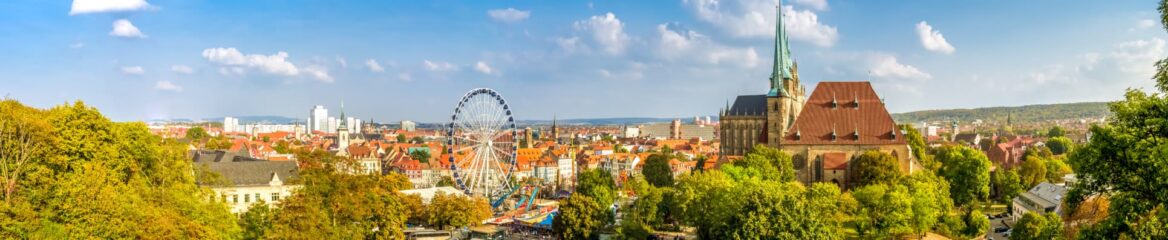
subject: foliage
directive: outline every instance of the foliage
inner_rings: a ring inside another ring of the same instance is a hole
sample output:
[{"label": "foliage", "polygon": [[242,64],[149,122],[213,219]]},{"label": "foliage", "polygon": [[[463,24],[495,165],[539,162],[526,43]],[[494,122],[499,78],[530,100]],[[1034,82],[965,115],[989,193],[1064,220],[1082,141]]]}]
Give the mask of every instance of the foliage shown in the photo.
[{"label": "foliage", "polygon": [[602,206],[596,203],[599,202],[581,193],[574,193],[567,199],[562,204],[559,209],[559,214],[553,220],[553,231],[557,238],[566,240],[589,239],[597,231],[604,226],[607,221],[607,210]]},{"label": "foliage", "polygon": [[424,139],[420,136],[416,136],[411,139],[411,142],[417,144],[421,144],[425,143]]},{"label": "foliage", "polygon": [[411,158],[412,159],[416,160],[422,163],[428,163],[431,157],[431,154],[427,151],[414,151],[409,154]]},{"label": "foliage", "polygon": [[854,214],[857,231],[862,238],[891,238],[913,232],[910,220],[913,216],[912,207],[912,198],[908,192],[907,187],[900,185],[874,184],[852,190],[852,194],[859,204],[859,209]]},{"label": "foliage", "polygon": [[[761,145],[756,145],[753,149],[746,154],[743,159],[733,162],[733,166],[743,171],[744,175],[740,176],[750,176],[759,177],[763,180],[773,180],[783,182],[795,181],[795,173],[792,160],[790,156],[781,150]],[[741,175],[730,173],[736,177]]]},{"label": "foliage", "polygon": [[999,202],[1010,203],[1014,197],[1016,197],[1027,189],[1023,186],[1020,175],[1018,174],[1017,170],[1009,170],[999,169],[993,172],[993,185]]},{"label": "foliage", "polygon": [[871,184],[888,184],[895,183],[901,175],[898,162],[896,158],[890,154],[877,151],[867,151],[850,162],[849,178],[848,182],[851,186],[856,187],[865,186]]},{"label": "foliage", "polygon": [[694,167],[691,171],[704,171],[706,163],[709,161],[708,157],[707,157],[703,155],[700,155],[696,157],[696,163]]},{"label": "foliage", "polygon": [[1032,212],[1026,212],[1015,225],[1011,239],[1028,240],[1049,240],[1062,239],[1063,235],[1062,230],[1062,223],[1060,217],[1054,213],[1040,214]]},{"label": "foliage", "polygon": [[592,200],[596,201],[597,205],[608,207],[616,200],[616,192],[615,181],[610,173],[598,168],[582,172],[577,177],[577,181],[576,192],[589,197]]},{"label": "foliage", "polygon": [[486,219],[492,216],[490,206],[484,198],[474,198],[463,196],[448,195],[443,193],[439,193],[434,195],[429,204],[426,205],[423,217],[428,225],[441,229],[445,229],[448,225],[457,228],[471,226],[476,226]]},{"label": "foliage", "polygon": [[646,181],[656,187],[666,187],[673,186],[673,180],[674,182],[672,171],[669,165],[669,155],[659,154],[653,154],[648,156],[642,168],[642,173],[645,177]]},{"label": "foliage", "polygon": [[407,137],[403,134],[398,133],[396,137],[396,142],[399,143],[406,143],[407,141]]},{"label": "foliage", "polygon": [[[722,171],[706,171],[702,172],[692,172],[679,178],[674,194],[670,211],[678,215],[680,222],[697,228],[697,235],[703,239],[842,239],[841,222],[843,218],[840,214],[843,203],[839,188],[831,184],[815,184],[810,189],[803,187],[801,183],[790,181],[786,182],[754,176],[735,179]],[[741,168],[731,166],[727,169]]]},{"label": "foliage", "polygon": [[1066,130],[1060,126],[1055,125],[1057,126],[1053,126],[1047,131],[1046,136],[1049,138],[1065,137],[1066,135]]},{"label": "foliage", "polygon": [[248,211],[240,215],[238,223],[243,232],[241,238],[250,240],[257,239],[262,239],[272,226],[271,219],[273,215],[278,214],[277,210],[269,207],[267,203],[261,199],[248,208]]},{"label": "foliage", "polygon": [[383,176],[373,175],[356,175],[346,174],[337,169],[351,169],[357,165],[353,160],[335,156],[320,150],[312,152],[299,152],[296,157],[301,163],[301,178],[303,185],[279,204],[281,214],[275,215],[272,221],[272,229],[266,237],[280,239],[319,239],[404,238],[402,231],[410,211],[399,191],[409,188],[409,182],[405,177],[395,173]]},{"label": "foliage", "polygon": [[233,142],[222,135],[220,135],[215,137],[208,140],[204,147],[205,149],[216,150],[226,150],[230,148],[233,144]]},{"label": "foliage", "polygon": [[913,155],[911,155],[926,168],[935,171],[941,166],[934,160],[932,156],[928,154],[928,147],[924,138],[920,132],[908,124],[905,124],[900,127],[905,133],[905,137],[909,145]]},{"label": "foliage", "polygon": [[1064,161],[1062,157],[1053,157],[1055,158],[1046,159],[1046,178],[1048,182],[1055,183],[1063,183],[1064,181],[1063,177],[1068,174],[1072,173],[1072,168]]},{"label": "foliage", "polygon": [[1027,190],[1047,180],[1047,172],[1045,159],[1036,155],[1032,155],[1026,157],[1019,170],[1021,181]]},{"label": "foliage", "polygon": [[204,140],[209,137],[209,135],[204,128],[200,127],[193,127],[186,130],[185,138],[190,140],[194,142],[200,142]]},{"label": "foliage", "polygon": [[621,223],[621,234],[624,239],[647,239],[653,232],[653,227],[661,224],[663,219],[662,215],[663,211],[659,209],[663,200],[664,192],[666,188],[659,188],[650,184],[639,178],[634,178],[626,183],[636,194],[636,200],[627,208],[623,209],[623,215]]},{"label": "foliage", "polygon": [[950,184],[950,195],[954,203],[958,206],[966,206],[976,201],[988,198],[989,188],[989,169],[991,164],[987,157],[980,151],[968,147],[960,146],[946,146],[937,149],[935,157],[942,165],[939,174],[945,178]]},{"label": "foliage", "polygon": [[442,176],[436,184],[437,187],[453,187],[455,183],[452,177],[450,176]]},{"label": "foliage", "polygon": [[1046,145],[1051,151],[1054,155],[1061,155],[1069,152],[1073,150],[1074,145],[1073,141],[1068,138],[1059,136],[1061,137],[1053,137],[1047,140]]},{"label": "foliage", "polygon": [[1100,102],[1088,102],[1086,103],[1074,103],[1039,105],[1032,105],[1013,107],[996,107],[969,109],[932,110],[892,114],[896,122],[927,122],[948,121],[972,122],[978,119],[989,122],[998,122],[1005,123],[1008,117],[1013,124],[1024,123],[1031,123],[1065,119],[1099,118],[1110,115],[1107,110],[1107,104]]},{"label": "foliage", "polygon": [[[13,100],[0,101],[0,153],[5,170],[7,200],[0,207],[0,238],[62,239],[83,238],[230,238],[240,233],[235,219],[223,204],[208,201],[215,195],[210,189],[195,185],[194,169],[186,154],[186,146],[174,141],[166,141],[150,133],[144,123],[113,123],[95,109],[80,102],[58,106],[46,111],[29,108]],[[21,154],[13,148],[21,145],[23,135],[43,145]],[[19,164],[11,159],[25,154],[35,159]]]},{"label": "foliage", "polygon": [[964,222],[965,226],[963,232],[966,237],[981,236],[979,235],[985,234],[990,227],[991,226],[988,217],[978,210],[971,208],[962,218]]}]

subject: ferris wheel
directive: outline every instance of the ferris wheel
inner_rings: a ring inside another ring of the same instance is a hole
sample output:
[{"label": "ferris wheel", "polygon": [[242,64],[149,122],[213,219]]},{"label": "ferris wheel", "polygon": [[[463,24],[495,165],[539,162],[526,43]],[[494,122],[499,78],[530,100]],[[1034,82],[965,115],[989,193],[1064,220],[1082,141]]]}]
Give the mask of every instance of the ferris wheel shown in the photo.
[{"label": "ferris wheel", "polygon": [[467,92],[458,103],[447,127],[447,152],[452,172],[457,186],[469,195],[492,199],[505,194],[511,187],[511,176],[515,170],[515,159],[517,147],[515,123],[509,107],[503,97],[492,89],[480,88]]}]

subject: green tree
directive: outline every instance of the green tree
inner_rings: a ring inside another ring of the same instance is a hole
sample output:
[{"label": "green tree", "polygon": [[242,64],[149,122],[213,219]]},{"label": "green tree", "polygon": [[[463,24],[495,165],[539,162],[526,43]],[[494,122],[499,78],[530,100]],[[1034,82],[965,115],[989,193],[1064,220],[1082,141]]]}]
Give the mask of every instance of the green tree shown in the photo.
[{"label": "green tree", "polygon": [[694,167],[691,171],[696,171],[700,172],[705,170],[705,167],[704,167],[709,159],[705,156],[704,155],[700,155],[696,157],[696,163]]},{"label": "green tree", "polygon": [[900,127],[905,133],[904,136],[907,142],[908,142],[914,158],[918,160],[924,167],[934,171],[940,167],[936,162],[931,155],[928,154],[928,147],[925,140],[919,131],[918,131],[909,124],[905,124]]},{"label": "green tree", "polygon": [[645,177],[646,181],[656,187],[668,187],[673,186],[673,176],[671,168],[669,165],[669,158],[670,156],[662,154],[653,154],[648,156],[642,168],[642,173]]},{"label": "green tree", "polygon": [[416,144],[420,144],[425,143],[425,140],[420,136],[415,136],[415,137],[411,139],[411,142]]},{"label": "green tree", "polygon": [[629,207],[624,209],[621,224],[621,229],[620,234],[627,239],[647,239],[653,232],[653,226],[660,225],[662,221],[662,212],[659,208],[663,200],[663,190],[654,186],[639,178],[633,178],[625,185],[630,187],[636,194],[636,199]]},{"label": "green tree", "polygon": [[[831,184],[818,183],[807,189],[797,182],[782,182],[775,179],[766,180],[757,176],[735,178],[720,171],[695,172],[680,177],[672,196],[670,211],[678,216],[681,223],[698,228],[696,234],[702,239],[842,239],[841,225],[842,199],[839,189]],[[756,170],[734,170],[741,167],[726,165],[722,170],[749,171],[759,172]]]},{"label": "green tree", "polygon": [[243,231],[241,238],[250,240],[259,239],[264,239],[266,233],[271,227],[271,217],[278,212],[271,208],[262,199],[250,207],[241,215],[239,217],[238,223]]},{"label": "green tree", "polygon": [[436,186],[441,187],[453,187],[455,183],[452,177],[448,176],[442,176],[438,182],[437,181]]},{"label": "green tree", "polygon": [[226,150],[230,148],[233,144],[233,142],[222,135],[220,135],[215,137],[208,140],[204,146],[205,149],[216,150]]},{"label": "green tree", "polygon": [[1053,183],[1063,183],[1064,181],[1063,177],[1068,174],[1073,172],[1071,167],[1064,161],[1062,157],[1054,157],[1046,161],[1047,176],[1047,181]]},{"label": "green tree", "polygon": [[458,228],[470,226],[476,226],[486,219],[491,217],[492,213],[489,205],[485,199],[450,195],[439,193],[434,196],[425,208],[424,217],[426,223],[431,226],[441,229],[446,229],[446,227],[453,227]]},{"label": "green tree", "polygon": [[598,205],[606,207],[611,206],[614,202],[616,198],[616,192],[615,181],[610,173],[598,168],[582,172],[577,177],[577,181],[576,192],[584,195],[595,201]]},{"label": "green tree", "polygon": [[1055,155],[1061,155],[1069,152],[1073,150],[1074,143],[1068,138],[1059,136],[1061,137],[1053,137],[1047,140],[1046,145],[1051,151]]},{"label": "green tree", "polygon": [[577,240],[588,239],[596,235],[592,235],[606,225],[607,209],[597,203],[598,201],[582,194],[574,193],[567,199],[562,204],[559,209],[559,214],[553,220],[553,231],[558,239],[573,240]]},{"label": "green tree", "polygon": [[300,171],[302,186],[289,197],[282,200],[279,205],[281,212],[272,219],[272,228],[267,237],[277,239],[325,239],[404,238],[402,231],[411,211],[404,198],[398,191],[408,189],[410,183],[404,176],[394,173],[382,176],[376,175],[359,175],[345,174],[342,169],[353,169],[357,163],[350,159],[337,156],[318,150],[311,152],[299,152],[296,157],[300,163]]},{"label": "green tree", "polygon": [[185,138],[190,140],[193,142],[201,142],[208,138],[210,136],[209,135],[204,128],[200,127],[193,127],[186,130]]},{"label": "green tree", "polygon": [[1048,130],[1046,135],[1048,138],[1065,137],[1066,131],[1060,126],[1055,125],[1057,126],[1053,126]]},{"label": "green tree", "polygon": [[947,181],[930,171],[921,171],[904,178],[901,184],[907,186],[912,200],[911,207],[912,211],[912,215],[910,219],[910,226],[914,233],[919,237],[923,237],[926,232],[931,230],[937,226],[940,220],[950,212],[953,207],[953,203],[949,196],[949,185]]},{"label": "green tree", "polygon": [[398,133],[396,137],[396,142],[401,143],[406,143],[407,139],[407,137],[403,134]]},{"label": "green tree", "polygon": [[859,210],[852,214],[856,217],[854,221],[858,235],[863,238],[892,238],[915,232],[912,222],[913,214],[912,208],[913,200],[908,188],[901,185],[873,184],[853,190],[852,194],[859,204]]},{"label": "green tree", "polygon": [[1031,212],[1027,212],[1015,225],[1011,239],[1028,240],[1052,240],[1063,239],[1063,231],[1061,218],[1057,215],[1053,213],[1039,214]]},{"label": "green tree", "polygon": [[877,151],[868,151],[852,160],[848,177],[848,181],[850,185],[855,187],[864,186],[871,184],[889,184],[897,182],[901,175],[898,162],[896,158],[890,154]]},{"label": "green tree", "polygon": [[[780,150],[762,145],[756,145],[753,149],[746,154],[743,159],[733,162],[733,166],[739,167],[748,176],[755,176],[760,177],[764,180],[776,180],[782,182],[795,181],[795,174],[792,159],[789,155]],[[739,176],[736,174],[730,174],[733,176]]]},{"label": "green tree", "polygon": [[1022,182],[1017,170],[1009,170],[999,169],[994,172],[994,183],[993,183],[997,197],[999,202],[1008,203],[1015,197],[1022,193],[1021,192],[1025,191],[1025,187]]},{"label": "green tree", "polygon": [[950,184],[950,195],[954,203],[958,206],[966,206],[976,201],[988,198],[989,188],[989,169],[991,164],[987,157],[980,151],[968,147],[960,146],[946,146],[937,149],[936,157],[942,166],[939,172]]},{"label": "green tree", "polygon": [[962,231],[965,237],[970,237],[979,236],[986,233],[990,227],[990,223],[988,217],[986,216],[980,211],[976,209],[971,208],[963,215],[962,219],[965,225],[965,229]]},{"label": "green tree", "polygon": [[413,151],[409,154],[411,158],[412,159],[416,160],[422,163],[428,163],[431,157],[430,153],[427,151],[416,150],[418,151]]},{"label": "green tree", "polygon": [[1022,182],[1026,189],[1031,188],[1047,180],[1047,168],[1046,160],[1041,157],[1034,155],[1026,157],[1019,169],[1019,174],[1021,178]]}]

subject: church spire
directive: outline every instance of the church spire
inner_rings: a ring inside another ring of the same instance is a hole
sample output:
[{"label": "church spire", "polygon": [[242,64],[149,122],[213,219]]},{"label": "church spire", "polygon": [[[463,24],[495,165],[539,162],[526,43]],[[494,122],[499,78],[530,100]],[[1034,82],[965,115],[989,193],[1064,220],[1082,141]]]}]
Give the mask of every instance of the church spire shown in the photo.
[{"label": "church spire", "polygon": [[788,95],[783,80],[793,78],[791,70],[793,67],[793,61],[791,60],[789,48],[788,39],[783,22],[782,5],[781,0],[778,6],[776,4],[776,20],[773,69],[770,79],[771,91],[767,94],[770,96],[784,96]]},{"label": "church spire", "polygon": [[347,126],[347,118],[345,117],[344,110],[344,103],[342,99],[341,103],[340,118],[337,120],[341,123],[337,124],[339,125],[338,129],[348,129]]}]

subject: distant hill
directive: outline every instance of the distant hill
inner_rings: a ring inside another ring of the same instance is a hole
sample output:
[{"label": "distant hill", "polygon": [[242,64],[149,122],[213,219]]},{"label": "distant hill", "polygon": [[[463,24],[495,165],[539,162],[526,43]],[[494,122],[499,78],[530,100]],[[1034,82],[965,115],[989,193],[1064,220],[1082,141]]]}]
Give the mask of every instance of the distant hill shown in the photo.
[{"label": "distant hill", "polygon": [[1033,105],[1010,107],[994,107],[967,109],[928,110],[893,114],[893,118],[899,123],[916,123],[924,121],[930,122],[939,121],[947,121],[970,122],[980,119],[986,122],[1005,122],[1008,115],[1013,123],[1025,123],[1067,119],[1097,118],[1111,115],[1106,102],[1085,102],[1079,103]]}]

